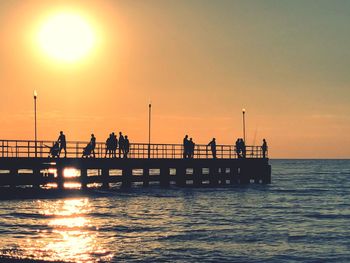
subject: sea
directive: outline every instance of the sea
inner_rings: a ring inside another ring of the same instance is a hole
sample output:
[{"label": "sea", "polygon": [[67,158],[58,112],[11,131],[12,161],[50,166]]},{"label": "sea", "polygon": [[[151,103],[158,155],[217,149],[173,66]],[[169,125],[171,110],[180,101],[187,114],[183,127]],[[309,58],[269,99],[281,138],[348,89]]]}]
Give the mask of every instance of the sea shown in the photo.
[{"label": "sea", "polygon": [[268,185],[259,184],[223,186],[215,188],[187,188],[151,186],[147,188],[135,187],[127,190],[113,189],[105,191],[78,192],[65,196],[47,193],[34,196],[7,197],[0,193],[0,262],[31,262],[35,259],[39,262],[229,262],[337,262],[350,262],[350,160],[270,160],[272,167],[272,184]]}]

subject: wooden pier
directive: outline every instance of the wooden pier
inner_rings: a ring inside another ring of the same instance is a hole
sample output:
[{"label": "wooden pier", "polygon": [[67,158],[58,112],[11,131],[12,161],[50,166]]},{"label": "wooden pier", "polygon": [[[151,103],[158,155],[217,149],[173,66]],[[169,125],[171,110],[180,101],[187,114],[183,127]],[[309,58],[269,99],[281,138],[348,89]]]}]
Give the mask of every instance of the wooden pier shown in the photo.
[{"label": "wooden pier", "polygon": [[[196,145],[193,159],[183,159],[183,146],[179,144],[154,144],[134,143],[130,145],[130,151],[127,158],[119,157],[119,150],[116,158],[105,158],[105,143],[96,143],[95,158],[82,158],[83,149],[88,142],[67,142],[67,158],[49,158],[49,146],[53,145],[53,141],[0,140],[0,187],[7,187],[28,186],[33,187],[43,187],[53,186],[63,190],[68,184],[79,184],[82,189],[90,187],[98,187],[109,188],[111,184],[118,184],[122,187],[131,187],[133,183],[141,183],[144,187],[152,183],[157,183],[164,187],[174,184],[181,187],[189,186],[200,187],[205,185],[214,186],[229,184],[239,184],[260,183],[267,184],[271,183],[271,167],[268,162],[267,153],[264,159],[263,154],[260,146],[246,146],[246,158],[238,157],[234,145],[217,145],[217,158],[213,160],[209,146],[203,145]],[[67,169],[74,169],[75,174],[71,175]]]}]

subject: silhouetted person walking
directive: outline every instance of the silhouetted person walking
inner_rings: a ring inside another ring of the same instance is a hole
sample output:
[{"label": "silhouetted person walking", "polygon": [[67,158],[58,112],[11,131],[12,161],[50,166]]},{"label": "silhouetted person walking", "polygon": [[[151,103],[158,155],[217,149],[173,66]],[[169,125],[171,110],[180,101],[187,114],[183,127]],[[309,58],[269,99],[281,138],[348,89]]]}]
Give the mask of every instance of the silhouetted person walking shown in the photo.
[{"label": "silhouetted person walking", "polygon": [[64,151],[64,158],[66,158],[66,138],[64,134],[63,135],[63,131],[60,131],[60,134],[57,141],[59,142],[60,146],[59,145],[59,149],[58,158],[60,155],[63,148]]},{"label": "silhouetted person walking", "polygon": [[123,134],[122,136],[122,132],[119,132],[119,158],[121,158],[121,154],[122,152],[124,156],[125,146],[125,140]]},{"label": "silhouetted person walking", "polygon": [[188,156],[188,154],[189,144],[188,135],[187,134],[183,140],[183,157],[185,160]]},{"label": "silhouetted person walking", "polygon": [[210,145],[211,149],[212,155],[215,160],[216,158],[216,140],[214,137],[208,144],[209,147]]},{"label": "silhouetted person walking", "polygon": [[262,149],[263,158],[265,159],[266,157],[266,153],[268,148],[267,143],[265,139],[263,139],[263,143],[261,147]]},{"label": "silhouetted person walking", "polygon": [[128,154],[130,149],[130,145],[129,140],[127,135],[126,134],[124,141],[125,139],[124,144],[124,158],[128,158]]}]

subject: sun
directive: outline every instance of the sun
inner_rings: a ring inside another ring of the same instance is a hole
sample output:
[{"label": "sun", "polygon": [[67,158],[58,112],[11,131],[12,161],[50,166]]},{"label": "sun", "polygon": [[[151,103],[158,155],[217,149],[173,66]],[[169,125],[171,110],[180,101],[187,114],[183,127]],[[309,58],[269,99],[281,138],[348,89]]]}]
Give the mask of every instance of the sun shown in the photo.
[{"label": "sun", "polygon": [[49,56],[57,60],[67,62],[74,62],[86,56],[92,49],[95,43],[95,36],[91,26],[80,16],[78,14],[70,13],[59,13],[49,18],[40,28],[38,38],[41,49]]}]

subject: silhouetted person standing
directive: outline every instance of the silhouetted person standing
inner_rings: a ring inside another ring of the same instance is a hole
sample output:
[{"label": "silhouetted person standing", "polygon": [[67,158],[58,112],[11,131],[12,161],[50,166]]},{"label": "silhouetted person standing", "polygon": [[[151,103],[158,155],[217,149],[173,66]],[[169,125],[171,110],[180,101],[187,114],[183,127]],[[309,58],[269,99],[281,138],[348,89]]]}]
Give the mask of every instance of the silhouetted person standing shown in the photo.
[{"label": "silhouetted person standing", "polygon": [[241,158],[241,142],[239,138],[236,140],[235,147],[236,153],[238,158]]},{"label": "silhouetted person standing", "polygon": [[268,147],[267,148],[267,143],[265,139],[263,139],[263,143],[261,147],[262,149],[263,158],[266,158],[266,154]]},{"label": "silhouetted person standing", "polygon": [[118,145],[118,140],[115,134],[113,133],[115,132],[112,132],[111,141],[111,149],[113,158],[116,158],[116,152]]},{"label": "silhouetted person standing", "polygon": [[107,157],[107,153],[109,158],[111,157],[112,148],[111,150],[112,146],[112,134],[110,134],[106,141],[106,149],[105,158]]},{"label": "silhouetted person standing", "polygon": [[91,148],[91,152],[94,158],[95,158],[95,150],[94,152],[96,145],[96,139],[94,135],[95,134],[91,134],[91,138],[90,143],[89,142]]},{"label": "silhouetted person standing", "polygon": [[212,155],[215,160],[216,158],[216,140],[214,137],[208,144],[209,147],[210,145],[211,149]]},{"label": "silhouetted person standing", "polygon": [[127,135],[126,134],[124,141],[124,158],[128,158],[128,154],[130,149],[130,145],[129,140]]},{"label": "silhouetted person standing", "polygon": [[188,156],[189,143],[188,139],[188,135],[187,134],[183,140],[183,157],[185,160]]},{"label": "silhouetted person standing", "polygon": [[66,158],[66,138],[64,134],[63,135],[63,131],[60,131],[60,134],[57,141],[59,142],[60,146],[59,145],[59,149],[58,158],[60,155],[63,148],[64,152],[65,153],[64,158]]},{"label": "silhouetted person standing", "polygon": [[193,158],[194,156],[195,144],[192,139],[191,137],[188,143],[188,158]]},{"label": "silhouetted person standing", "polygon": [[124,156],[125,146],[125,140],[123,134],[122,136],[122,132],[119,132],[119,158],[121,158],[121,154],[122,152]]},{"label": "silhouetted person standing", "polygon": [[245,143],[243,139],[241,139],[240,142],[240,146],[242,154],[242,157],[245,158],[246,158],[246,147]]}]

